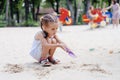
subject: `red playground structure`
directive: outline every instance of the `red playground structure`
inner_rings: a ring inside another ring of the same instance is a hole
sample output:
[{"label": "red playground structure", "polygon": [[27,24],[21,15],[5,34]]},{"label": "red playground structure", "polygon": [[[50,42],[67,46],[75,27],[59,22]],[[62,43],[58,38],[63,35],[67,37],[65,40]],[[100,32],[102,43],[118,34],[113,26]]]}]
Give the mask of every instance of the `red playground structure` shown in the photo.
[{"label": "red playground structure", "polygon": [[60,13],[58,17],[61,23],[67,25],[71,25],[72,23],[71,12],[68,10],[64,8],[60,8],[59,11]]},{"label": "red playground structure", "polygon": [[102,11],[101,9],[94,9],[94,11],[93,9],[91,13],[96,16],[95,17],[93,20],[93,23],[91,24],[89,24],[90,20],[91,21],[87,16],[85,13],[82,17],[82,21],[85,23],[88,23],[92,29],[93,28],[102,27],[100,26],[104,27],[107,23],[106,22],[106,16],[103,16]]}]

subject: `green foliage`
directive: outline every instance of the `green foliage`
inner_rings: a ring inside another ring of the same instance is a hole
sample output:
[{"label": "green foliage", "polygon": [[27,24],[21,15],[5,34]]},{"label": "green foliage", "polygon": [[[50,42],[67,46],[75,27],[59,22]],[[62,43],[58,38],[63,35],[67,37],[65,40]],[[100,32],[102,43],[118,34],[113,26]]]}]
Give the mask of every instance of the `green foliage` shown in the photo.
[{"label": "green foliage", "polygon": [[31,20],[29,20],[24,22],[23,22],[18,25],[23,26],[30,26],[35,27],[39,26],[39,23]]},{"label": "green foliage", "polygon": [[43,3],[42,1],[41,7],[47,8],[52,6],[51,5],[49,2],[50,1],[44,1]]},{"label": "green foliage", "polygon": [[7,25],[6,21],[5,21],[3,16],[5,15],[0,15],[0,27],[6,27]]},{"label": "green foliage", "polygon": [[66,0],[60,0],[60,7],[62,7],[66,8]]},{"label": "green foliage", "polygon": [[80,14],[78,18],[78,20],[77,24],[83,24],[82,18],[82,14]]},{"label": "green foliage", "polygon": [[18,0],[18,4],[16,4],[16,7],[20,10],[22,7],[24,0]]},{"label": "green foliage", "polygon": [[0,14],[3,14],[5,11],[6,5],[6,1],[8,0],[2,0],[4,1],[0,1]]},{"label": "green foliage", "polygon": [[0,27],[6,27],[7,26],[6,21],[0,21]]},{"label": "green foliage", "polygon": [[[23,6],[25,0],[12,0],[13,2],[12,1],[12,5],[10,8],[10,3],[9,6],[7,3],[7,1],[11,1],[9,0],[0,0],[0,26],[2,26],[2,27],[7,25],[10,26],[39,26],[39,23],[33,20],[37,19],[36,18],[36,16],[35,18],[38,7],[48,8],[50,7],[55,9],[53,10],[57,10],[57,6],[56,5],[58,0],[28,0],[29,2],[29,11],[27,15],[28,15],[28,16],[27,20],[29,21],[25,21],[26,17],[25,10],[25,6]],[[66,6],[67,1],[70,1],[72,4],[69,5],[73,6],[73,12],[75,8],[82,10],[79,16],[76,21],[78,21],[77,24],[82,24],[82,16],[83,12],[86,13],[85,9],[88,10],[85,7],[89,4],[86,2],[90,1],[90,4],[94,4],[92,5],[96,8],[100,7],[98,8],[103,8],[109,6],[110,2],[110,0],[59,0],[59,7],[62,7],[67,8],[67,4]],[[3,17],[1,17],[2,14],[2,16],[6,14],[7,10],[6,12],[6,7],[8,6],[8,22],[7,19],[5,22],[5,16]],[[20,23],[17,23],[16,21],[18,18],[18,16],[16,16],[17,12],[19,12],[18,15],[19,15],[19,19]],[[14,11],[12,12],[13,18],[11,21],[12,16],[11,18],[11,12],[10,10]],[[73,3],[76,1],[76,4]],[[12,9],[11,8],[12,7]]]},{"label": "green foliage", "polygon": [[36,8],[39,4],[40,6],[40,3],[43,1],[41,0],[32,0],[30,1],[35,4],[34,5]]}]

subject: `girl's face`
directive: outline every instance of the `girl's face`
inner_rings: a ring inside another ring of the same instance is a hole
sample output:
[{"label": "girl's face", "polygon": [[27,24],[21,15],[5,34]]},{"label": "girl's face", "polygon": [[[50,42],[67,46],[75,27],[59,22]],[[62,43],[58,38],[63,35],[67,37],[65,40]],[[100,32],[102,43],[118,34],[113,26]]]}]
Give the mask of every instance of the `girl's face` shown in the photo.
[{"label": "girl's face", "polygon": [[58,27],[58,23],[51,23],[49,24],[47,25],[49,26],[45,26],[44,30],[47,32],[49,37],[50,37],[56,34]]}]

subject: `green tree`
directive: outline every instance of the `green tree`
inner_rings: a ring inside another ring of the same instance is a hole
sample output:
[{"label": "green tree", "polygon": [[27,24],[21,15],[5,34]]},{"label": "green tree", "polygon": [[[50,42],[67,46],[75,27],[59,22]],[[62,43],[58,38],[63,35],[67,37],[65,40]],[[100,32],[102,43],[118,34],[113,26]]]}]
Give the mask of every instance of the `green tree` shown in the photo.
[{"label": "green tree", "polygon": [[[42,0],[31,0],[31,3],[32,7],[31,5],[32,10],[32,14],[33,20],[36,20],[37,22],[37,15],[39,12],[39,10],[40,4]],[[35,10],[35,9],[37,9],[36,13]]]},{"label": "green tree", "polygon": [[6,4],[6,0],[0,0],[0,14],[3,14],[5,11]]}]

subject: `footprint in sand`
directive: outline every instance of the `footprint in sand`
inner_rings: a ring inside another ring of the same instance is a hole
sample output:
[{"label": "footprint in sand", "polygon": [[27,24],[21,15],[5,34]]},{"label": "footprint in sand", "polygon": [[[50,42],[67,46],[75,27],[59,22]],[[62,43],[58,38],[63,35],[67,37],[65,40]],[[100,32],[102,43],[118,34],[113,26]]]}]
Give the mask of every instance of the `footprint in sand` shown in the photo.
[{"label": "footprint in sand", "polygon": [[103,69],[102,70],[98,64],[84,64],[82,65],[81,66],[82,70],[84,70],[92,72],[98,72],[106,74],[112,74]]},{"label": "footprint in sand", "polygon": [[63,66],[63,69],[70,69],[72,67],[70,66]]},{"label": "footprint in sand", "polygon": [[19,73],[23,71],[24,70],[22,66],[18,64],[6,64],[4,68],[4,72],[15,73]]}]

